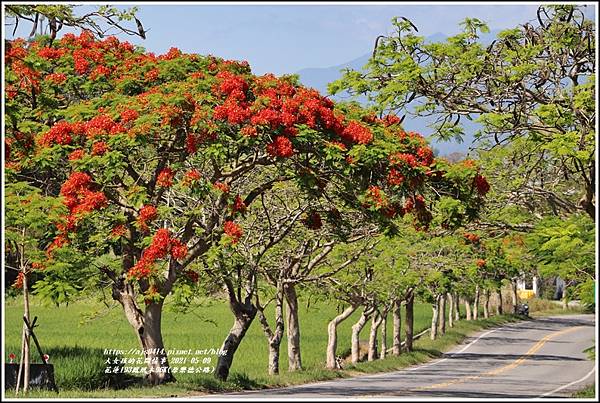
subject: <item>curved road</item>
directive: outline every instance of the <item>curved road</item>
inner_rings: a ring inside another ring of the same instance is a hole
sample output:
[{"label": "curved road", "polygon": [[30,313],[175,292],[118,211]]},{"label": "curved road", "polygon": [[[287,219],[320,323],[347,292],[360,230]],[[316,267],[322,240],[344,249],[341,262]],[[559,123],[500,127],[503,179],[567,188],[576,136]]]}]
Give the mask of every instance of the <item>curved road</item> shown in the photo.
[{"label": "curved road", "polygon": [[239,397],[267,399],[298,398],[361,398],[376,397],[395,398],[410,397],[437,398],[442,397],[465,398],[515,398],[568,397],[576,390],[594,382],[596,377],[595,362],[588,360],[584,350],[595,344],[595,317],[591,315],[562,315],[514,323],[498,328],[477,333],[439,359],[428,363],[398,371],[288,387],[209,396],[214,397]]}]

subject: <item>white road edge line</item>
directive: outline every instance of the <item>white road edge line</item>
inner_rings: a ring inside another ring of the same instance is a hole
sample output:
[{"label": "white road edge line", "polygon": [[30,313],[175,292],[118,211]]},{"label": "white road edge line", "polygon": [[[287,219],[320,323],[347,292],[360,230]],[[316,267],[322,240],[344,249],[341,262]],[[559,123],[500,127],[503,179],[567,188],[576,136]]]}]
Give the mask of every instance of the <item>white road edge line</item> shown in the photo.
[{"label": "white road edge line", "polygon": [[583,377],[578,380],[574,381],[570,383],[557,388],[549,392],[543,394],[538,397],[543,397],[548,396],[564,389],[581,382],[588,378],[589,377],[594,373],[595,369],[595,367]]}]

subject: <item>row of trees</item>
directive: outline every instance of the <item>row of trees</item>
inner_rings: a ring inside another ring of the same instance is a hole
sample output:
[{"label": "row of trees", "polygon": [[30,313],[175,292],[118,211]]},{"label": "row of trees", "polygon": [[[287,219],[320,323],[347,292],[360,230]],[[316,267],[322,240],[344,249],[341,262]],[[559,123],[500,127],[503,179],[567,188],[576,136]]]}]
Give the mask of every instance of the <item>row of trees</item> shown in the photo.
[{"label": "row of trees", "polygon": [[[278,373],[280,344],[287,331],[289,370],[302,369],[298,293],[316,293],[344,302],[328,327],[327,368],[336,368],[337,325],[361,308],[360,320],[353,326],[352,361],[359,360],[359,331],[371,320],[369,359],[376,358],[377,332],[391,312],[394,319],[393,354],[400,353],[400,305],[405,303],[409,320],[415,297],[433,304],[432,338],[445,329],[445,303],[451,304],[449,326],[457,318],[459,295],[466,302],[467,316],[477,318],[480,299],[488,315],[490,293],[498,294],[503,280],[511,282],[541,261],[548,275],[557,273],[576,284],[581,295],[593,288],[593,224],[577,210],[593,218],[594,200],[586,183],[579,205],[578,177],[593,183],[593,98],[593,80],[577,78],[593,70],[594,61],[581,55],[594,45],[588,22],[572,7],[556,7],[538,27],[525,26],[505,33],[486,50],[476,39],[482,23],[467,19],[464,32],[442,44],[425,44],[397,19],[398,37],[382,38],[364,72],[349,72],[331,88],[367,94],[375,101],[369,108],[352,103],[336,103],[298,84],[296,77],[253,76],[247,63],[183,53],[174,48],[160,57],[112,37],[99,41],[91,33],[6,42],[6,114],[5,169],[7,188],[7,261],[18,269],[20,285],[35,280],[34,290],[58,303],[78,292],[107,285],[150,358],[169,359],[162,350],[161,316],[165,299],[175,292],[177,304],[193,304],[197,293],[226,296],[234,322],[221,347],[228,352],[219,358],[215,376],[226,380],[238,347],[257,316],[269,346],[269,373]],[[443,136],[460,133],[458,121],[450,128],[447,123],[456,116],[476,117],[484,124],[479,139],[497,138],[497,144],[455,164],[436,157],[420,134],[405,132],[397,115],[411,100],[426,99],[422,113],[438,114],[444,122],[438,129]],[[570,105],[556,89],[556,75],[569,73],[572,77]],[[151,360],[148,382],[156,384],[175,379]],[[550,69],[547,87],[535,86],[536,62]],[[503,100],[522,86],[524,102]],[[548,62],[567,52],[560,70]],[[545,178],[557,171],[566,178],[555,183]],[[412,347],[412,326],[407,326],[407,349]],[[275,305],[274,318],[267,317],[265,306]],[[565,236],[579,249],[564,248]],[[560,225],[565,213],[573,225]],[[548,44],[559,36],[558,50]],[[535,200],[522,189],[535,190]],[[487,193],[490,208],[482,211]]]},{"label": "row of trees", "polygon": [[[182,53],[174,48],[159,57],[111,37],[99,42],[86,30],[79,36],[67,35],[51,43],[44,37],[32,42],[12,41],[7,45],[7,182],[18,184],[26,181],[49,196],[61,198],[62,206],[52,229],[39,240],[38,247],[46,250],[45,256],[30,263],[43,270],[44,280],[35,286],[41,292],[63,290],[63,296],[95,273],[110,281],[113,298],[118,301],[149,358],[167,359],[161,333],[161,317],[164,301],[179,281],[197,281],[199,276],[225,289],[235,321],[222,347],[228,352],[218,360],[217,377],[226,379],[236,350],[258,311],[257,291],[263,277],[279,288],[289,307],[288,331],[296,368],[301,367],[300,354],[295,284],[307,277],[339,243],[352,242],[382,230],[394,232],[396,216],[413,215],[415,224],[427,227],[437,211],[436,223],[451,229],[476,216],[484,192],[476,186],[483,179],[476,166],[435,161],[432,152],[420,135],[403,131],[394,115],[381,118],[355,105],[336,105],[316,92],[298,85],[293,78],[251,75],[248,64]],[[148,381],[158,383],[172,379],[170,372],[160,372],[154,359]],[[305,232],[298,245],[286,241],[300,229]],[[21,273],[25,282],[29,269]],[[73,255],[86,256],[74,261]]]}]

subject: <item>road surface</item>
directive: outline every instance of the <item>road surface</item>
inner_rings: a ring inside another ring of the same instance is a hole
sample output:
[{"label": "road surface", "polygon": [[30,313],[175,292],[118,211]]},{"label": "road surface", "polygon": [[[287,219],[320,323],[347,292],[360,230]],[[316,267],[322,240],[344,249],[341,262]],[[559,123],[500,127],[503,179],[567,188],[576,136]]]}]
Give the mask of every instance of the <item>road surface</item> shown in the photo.
[{"label": "road surface", "polygon": [[234,398],[238,400],[242,397],[255,399],[326,398],[418,398],[509,398],[568,397],[574,391],[594,382],[596,377],[595,362],[589,361],[583,350],[595,345],[595,317],[591,315],[567,315],[542,318],[511,324],[498,328],[477,333],[439,359],[434,361],[398,371],[308,384],[290,387],[205,396],[212,398]]}]

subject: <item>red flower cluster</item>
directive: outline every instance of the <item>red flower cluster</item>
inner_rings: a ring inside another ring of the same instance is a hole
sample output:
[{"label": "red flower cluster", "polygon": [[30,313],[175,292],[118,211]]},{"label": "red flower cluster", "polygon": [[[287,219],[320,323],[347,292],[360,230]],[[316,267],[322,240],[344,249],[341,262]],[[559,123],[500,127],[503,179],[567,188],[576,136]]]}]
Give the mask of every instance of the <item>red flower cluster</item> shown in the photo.
[{"label": "red flower cluster", "polygon": [[366,198],[369,202],[370,205],[374,205],[377,209],[387,206],[387,201],[383,192],[378,186],[369,186],[367,193]]},{"label": "red flower cluster", "polygon": [[121,111],[120,118],[122,123],[128,123],[128,122],[136,120],[139,116],[138,112],[135,110],[131,109],[127,109],[122,112]]},{"label": "red flower cluster", "polygon": [[482,259],[478,259],[476,263],[477,265],[477,267],[482,268],[486,266],[486,260]]},{"label": "red flower cluster", "polygon": [[46,250],[46,255],[49,259],[52,258],[53,253],[54,249],[60,248],[67,244],[68,240],[65,234],[58,234],[53,241]]},{"label": "red flower cluster", "polygon": [[398,186],[402,184],[404,182],[405,178],[400,172],[393,168],[391,168],[389,173],[387,177],[387,182],[392,186]]},{"label": "red flower cluster", "polygon": [[45,80],[49,81],[55,84],[60,84],[64,83],[67,79],[66,75],[62,73],[50,73],[52,74],[48,74],[45,78]]},{"label": "red flower cluster", "polygon": [[233,213],[237,213],[238,212],[242,213],[246,212],[247,208],[247,207],[242,199],[238,194],[235,198],[234,202],[231,207]]},{"label": "red flower cluster", "polygon": [[184,258],[187,254],[187,246],[181,243],[178,239],[172,238],[169,230],[164,228],[158,230],[152,240],[150,246],[143,251],[140,260],[129,270],[128,275],[129,278],[135,278],[139,280],[143,278],[147,278],[151,274],[153,265],[157,260],[164,258],[169,254],[174,258],[179,260]]},{"label": "red flower cluster", "polygon": [[100,156],[104,154],[108,151],[108,147],[107,143],[101,141],[99,142],[95,142],[92,146],[92,155],[96,155]]},{"label": "red flower cluster", "polygon": [[158,186],[163,187],[171,187],[173,184],[174,173],[171,168],[167,167],[166,166],[159,174],[157,178],[157,182]]},{"label": "red flower cluster", "polygon": [[479,243],[480,239],[480,238],[477,234],[469,233],[465,233],[464,236],[465,239],[470,242],[474,244],[475,244]]},{"label": "red flower cluster", "polygon": [[429,147],[425,146],[423,147],[418,147],[416,153],[419,159],[420,164],[424,166],[428,166],[431,165],[434,159],[433,151]]},{"label": "red flower cluster", "polygon": [[477,174],[474,179],[474,184],[476,188],[478,193],[483,196],[484,195],[490,190],[490,186],[485,177],[479,174]]},{"label": "red flower cluster", "polygon": [[400,119],[401,120],[397,115],[389,114],[383,118],[383,122],[384,126],[388,127],[392,125],[400,123]]},{"label": "red flower cluster", "polygon": [[244,126],[240,131],[240,133],[244,136],[252,137],[256,137],[258,134],[256,127],[252,126]]},{"label": "red flower cluster", "polygon": [[413,154],[405,153],[395,153],[389,156],[390,164],[397,166],[399,165],[412,168],[420,165],[416,158]]},{"label": "red flower cluster", "polygon": [[291,157],[294,153],[293,147],[291,141],[287,137],[283,136],[276,136],[273,142],[267,145],[267,153],[274,157]]},{"label": "red flower cluster", "polygon": [[373,138],[373,134],[371,133],[370,129],[361,125],[356,121],[351,121],[346,127],[340,135],[347,140],[360,144],[367,144],[371,142]]},{"label": "red flower cluster", "polygon": [[158,79],[160,72],[157,68],[156,68],[149,70],[145,75],[145,79],[148,81],[155,81]]},{"label": "red flower cluster", "polygon": [[86,74],[88,70],[90,65],[89,61],[82,56],[77,56],[74,51],[73,59],[74,57],[74,68],[76,72],[80,75]]},{"label": "red flower cluster", "polygon": [[240,124],[250,118],[252,113],[247,102],[238,102],[235,98],[230,97],[221,105],[219,105],[214,108],[213,117],[218,120],[227,120],[229,124],[234,125]]},{"label": "red flower cluster", "polygon": [[244,78],[240,76],[234,74],[228,71],[221,71],[215,76],[222,80],[218,87],[218,91],[223,95],[230,96],[235,99],[243,101],[246,97],[245,93],[249,88],[248,84]]},{"label": "red flower cluster", "polygon": [[95,68],[94,69],[89,76],[90,79],[93,80],[97,79],[99,77],[107,77],[110,75],[111,71],[109,68],[103,65],[100,65]]},{"label": "red flower cluster", "polygon": [[119,238],[125,235],[127,231],[127,230],[125,226],[126,225],[120,224],[116,226],[111,230],[111,238]]},{"label": "red flower cluster", "polygon": [[[23,288],[24,276],[23,272],[19,272],[15,281],[11,286],[17,289],[21,289]],[[12,359],[14,359],[13,357]]]},{"label": "red flower cluster", "polygon": [[60,121],[53,125],[48,132],[44,134],[41,138],[39,142],[41,146],[46,147],[50,147],[55,144],[66,145],[70,144],[73,140],[74,129],[73,125],[65,121]]},{"label": "red flower cluster", "polygon": [[201,175],[199,171],[195,169],[193,169],[185,173],[183,180],[183,185],[185,186],[189,186],[198,181],[201,177]]},{"label": "red flower cluster", "polygon": [[68,159],[71,161],[79,160],[85,156],[85,151],[82,149],[77,149],[70,153]]},{"label": "red flower cluster", "polygon": [[115,126],[114,120],[109,116],[105,114],[100,114],[85,123],[85,133],[87,137],[92,138],[98,136],[110,134]]},{"label": "red flower cluster", "polygon": [[225,221],[223,229],[224,229],[224,233],[232,239],[232,244],[236,244],[242,236],[243,232],[240,226],[232,221]]},{"label": "red flower cluster", "polygon": [[179,49],[175,47],[171,47],[168,52],[164,55],[159,56],[159,60],[171,60],[179,57],[183,54],[182,53]]},{"label": "red flower cluster", "polygon": [[67,218],[67,230],[73,229],[76,224],[77,219],[83,215],[90,212],[107,206],[108,201],[104,193],[100,191],[96,192],[91,190],[92,183],[91,178],[88,174],[80,172],[73,172],[61,187],[60,193],[63,197],[65,206],[69,209],[70,214]]},{"label": "red flower cluster", "polygon": [[39,56],[46,59],[57,59],[63,56],[66,52],[66,50],[62,48],[56,48],[44,47],[39,50],[38,53]]},{"label": "red flower cluster", "polygon": [[228,185],[225,183],[219,182],[215,182],[213,185],[214,188],[218,189],[224,193],[229,193],[230,189]]},{"label": "red flower cluster", "polygon": [[137,220],[142,230],[147,231],[148,229],[147,224],[157,218],[158,215],[156,207],[149,205],[145,205],[140,209],[138,218]]}]

